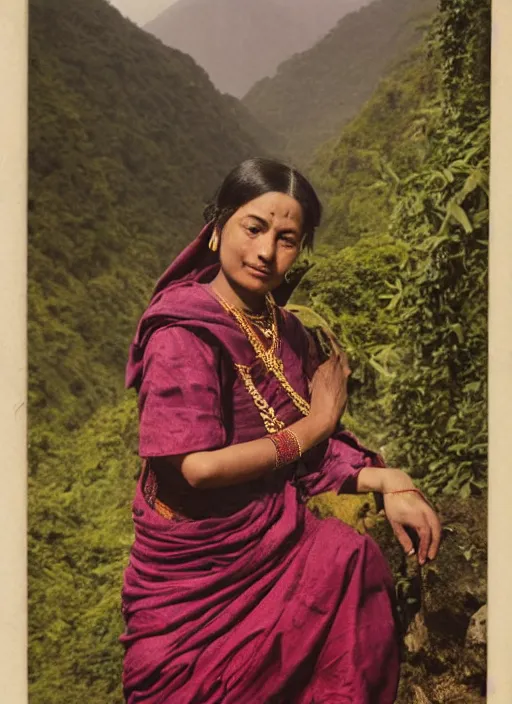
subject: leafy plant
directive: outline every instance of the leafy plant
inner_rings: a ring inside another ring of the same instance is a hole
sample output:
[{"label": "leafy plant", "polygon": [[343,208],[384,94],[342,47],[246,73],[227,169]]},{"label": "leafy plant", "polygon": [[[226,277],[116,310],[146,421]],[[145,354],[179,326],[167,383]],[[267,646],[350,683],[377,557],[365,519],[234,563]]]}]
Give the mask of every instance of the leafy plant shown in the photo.
[{"label": "leafy plant", "polygon": [[[320,151],[313,171],[329,196],[327,225],[322,240],[324,248],[298,294],[331,323],[354,360],[363,386],[352,406],[356,420],[373,430],[373,436],[384,445],[389,461],[410,470],[429,492],[460,493],[464,498],[485,488],[486,479],[487,250],[488,230],[489,113],[488,84],[490,18],[488,1],[469,1],[443,2],[426,45],[404,63],[403,86],[398,72],[383,81],[359,117],[343,132],[330,157],[328,147]],[[422,99],[396,112],[397,101],[386,102],[387,94],[408,95],[417,90],[429,71],[429,88]],[[358,204],[374,192],[377,205],[363,214]],[[419,140],[402,139],[414,133],[420,123]],[[463,26],[467,32],[463,41],[455,29]]]}]

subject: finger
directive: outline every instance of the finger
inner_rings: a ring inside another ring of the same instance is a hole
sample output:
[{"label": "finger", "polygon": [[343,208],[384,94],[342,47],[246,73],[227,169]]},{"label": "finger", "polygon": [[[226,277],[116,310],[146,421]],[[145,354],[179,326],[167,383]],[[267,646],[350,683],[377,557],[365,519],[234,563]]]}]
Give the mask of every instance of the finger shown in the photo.
[{"label": "finger", "polygon": [[348,356],[346,352],[342,349],[340,355],[340,361],[342,365],[343,370],[346,375],[350,375],[351,373],[350,365]]},{"label": "finger", "polygon": [[340,355],[342,351],[340,346],[336,338],[330,329],[326,328],[325,331],[328,338],[330,342],[333,352],[337,358],[340,358]]},{"label": "finger", "polygon": [[426,559],[428,551],[430,547],[431,541],[431,530],[429,525],[426,521],[417,528],[417,530],[420,540],[418,551],[418,560],[421,565],[425,564]]},{"label": "finger", "polygon": [[432,536],[431,543],[428,553],[428,559],[433,560],[436,556],[438,552],[441,539],[442,532],[442,528],[441,524],[437,515],[432,511],[430,518],[430,522],[431,532]]},{"label": "finger", "polygon": [[410,556],[414,554],[415,550],[411,539],[401,524],[395,521],[390,521],[390,524],[397,539],[406,554],[406,555]]}]

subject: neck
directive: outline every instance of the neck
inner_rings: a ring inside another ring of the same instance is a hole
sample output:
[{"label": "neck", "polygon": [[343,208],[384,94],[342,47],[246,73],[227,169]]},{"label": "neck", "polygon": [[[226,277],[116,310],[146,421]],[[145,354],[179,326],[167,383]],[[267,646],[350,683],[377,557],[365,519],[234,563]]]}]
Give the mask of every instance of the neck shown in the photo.
[{"label": "neck", "polygon": [[214,292],[218,293],[228,303],[246,312],[253,313],[259,313],[265,310],[265,294],[260,294],[252,292],[242,288],[235,283],[227,279],[221,270],[212,281],[210,285]]}]

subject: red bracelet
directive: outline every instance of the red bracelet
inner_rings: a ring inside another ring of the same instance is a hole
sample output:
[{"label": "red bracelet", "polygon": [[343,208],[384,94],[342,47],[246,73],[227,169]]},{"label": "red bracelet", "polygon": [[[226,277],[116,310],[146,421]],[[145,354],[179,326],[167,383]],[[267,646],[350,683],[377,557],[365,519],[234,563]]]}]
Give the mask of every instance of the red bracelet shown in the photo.
[{"label": "red bracelet", "polygon": [[276,461],[274,469],[276,470],[286,465],[294,462],[302,456],[302,452],[299,440],[298,439],[294,432],[289,429],[285,429],[275,434],[270,434],[266,436],[273,442],[276,450]]}]

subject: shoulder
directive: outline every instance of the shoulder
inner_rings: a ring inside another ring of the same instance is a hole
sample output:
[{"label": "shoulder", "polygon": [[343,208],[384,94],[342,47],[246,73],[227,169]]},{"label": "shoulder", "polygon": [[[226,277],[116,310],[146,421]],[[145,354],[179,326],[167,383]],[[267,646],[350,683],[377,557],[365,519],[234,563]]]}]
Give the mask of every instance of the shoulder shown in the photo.
[{"label": "shoulder", "polygon": [[206,287],[194,281],[184,281],[168,287],[155,296],[148,311],[150,311],[152,315],[165,314],[175,317],[201,318],[202,315],[212,307],[212,297],[207,291]]},{"label": "shoulder", "polygon": [[206,332],[198,329],[192,330],[184,326],[175,324],[159,328],[153,333],[147,344],[144,355],[145,366],[152,360],[167,364],[178,361],[183,365],[187,362],[191,365],[212,365],[216,362],[219,352],[218,342]]}]

